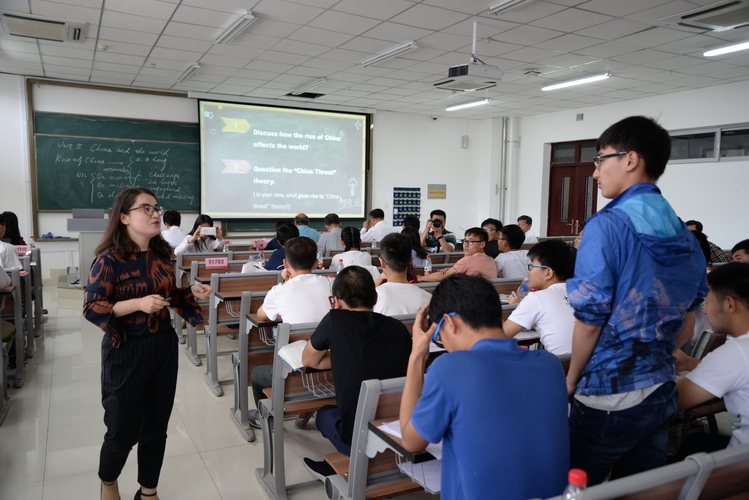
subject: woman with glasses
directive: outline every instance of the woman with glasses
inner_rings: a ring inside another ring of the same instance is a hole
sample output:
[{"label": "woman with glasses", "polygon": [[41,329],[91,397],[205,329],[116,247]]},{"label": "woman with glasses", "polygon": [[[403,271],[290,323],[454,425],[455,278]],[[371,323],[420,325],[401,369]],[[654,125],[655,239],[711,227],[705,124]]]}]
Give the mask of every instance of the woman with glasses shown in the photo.
[{"label": "woman with glasses", "polygon": [[[214,223],[211,217],[205,214],[200,214],[196,219],[192,228],[189,233],[179,245],[174,250],[175,254],[207,252],[215,251],[221,244],[223,239],[221,229],[215,226],[215,235],[207,233],[214,227]],[[208,232],[203,229],[209,228]]]},{"label": "woman with glasses", "polygon": [[91,269],[84,300],[83,315],[105,332],[101,346],[102,358],[102,403],[105,411],[104,420],[107,429],[100,455],[99,472],[102,499],[119,499],[117,480],[133,446],[138,443],[138,480],[140,487],[134,499],[158,500],[156,492],[166,444],[167,426],[173,406],[177,379],[178,356],[177,339],[167,306],[173,307],[178,314],[193,324],[201,323],[202,317],[196,300],[207,300],[211,290],[208,285],[195,285],[183,289],[177,288],[173,265],[170,261],[171,247],[160,235],[160,215],[162,211],[153,193],[143,188],[128,188],[120,193],[114,201],[108,225]]}]

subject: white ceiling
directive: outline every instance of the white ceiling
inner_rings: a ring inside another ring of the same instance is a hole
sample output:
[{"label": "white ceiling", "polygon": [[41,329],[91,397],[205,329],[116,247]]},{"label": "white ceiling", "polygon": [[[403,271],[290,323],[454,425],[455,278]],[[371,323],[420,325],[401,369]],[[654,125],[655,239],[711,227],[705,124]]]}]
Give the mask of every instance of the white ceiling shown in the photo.
[{"label": "white ceiling", "polygon": [[[0,72],[82,82],[174,91],[194,91],[288,100],[286,93],[323,76],[328,83],[311,91],[326,94],[313,102],[410,113],[481,118],[530,115],[742,81],[749,77],[749,52],[706,59],[701,52],[730,43],[749,40],[749,27],[717,33],[664,24],[659,19],[713,3],[717,0],[536,0],[496,17],[486,13],[493,0],[1,0],[0,10],[34,14],[90,23],[86,43],[31,41],[0,33]],[[474,21],[478,22],[477,58],[504,71],[503,79],[494,89],[458,94],[434,88],[431,84],[447,76],[448,66],[469,62]],[[259,19],[229,45],[216,45],[212,41],[246,9]],[[420,48],[376,66],[365,68],[358,63],[372,55],[412,39]],[[600,83],[551,92],[540,92],[543,85],[610,71],[613,77]],[[493,99],[491,105],[447,113],[445,106],[486,97]],[[203,65],[199,73],[185,84],[177,84],[178,77],[194,61]],[[541,75],[525,75],[535,69]]]}]

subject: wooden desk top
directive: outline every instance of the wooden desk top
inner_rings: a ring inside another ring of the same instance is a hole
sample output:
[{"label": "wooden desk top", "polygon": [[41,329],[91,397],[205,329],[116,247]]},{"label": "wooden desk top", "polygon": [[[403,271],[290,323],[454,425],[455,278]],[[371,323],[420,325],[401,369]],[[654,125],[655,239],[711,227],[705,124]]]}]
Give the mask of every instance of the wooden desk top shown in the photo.
[{"label": "wooden desk top", "polygon": [[413,463],[420,463],[436,459],[431,454],[425,451],[415,454],[407,450],[403,447],[401,439],[378,428],[380,426],[385,423],[389,423],[399,419],[396,418],[387,418],[370,421],[368,425],[368,430],[387,443],[388,446],[395,452],[403,457],[407,460]]},{"label": "wooden desk top", "polygon": [[269,321],[265,322],[261,321],[256,313],[249,313],[247,316],[248,321],[258,328],[263,327],[271,327],[275,326],[281,322],[277,321]]}]

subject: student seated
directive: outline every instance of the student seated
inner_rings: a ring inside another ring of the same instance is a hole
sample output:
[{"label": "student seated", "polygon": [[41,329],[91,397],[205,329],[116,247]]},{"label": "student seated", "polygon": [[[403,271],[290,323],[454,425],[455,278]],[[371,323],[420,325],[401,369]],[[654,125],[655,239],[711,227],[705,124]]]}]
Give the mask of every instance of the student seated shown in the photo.
[{"label": "student seated", "polygon": [[746,335],[749,330],[749,263],[733,262],[718,267],[708,274],[707,279],[710,290],[706,298],[705,311],[713,331],[727,335],[726,343],[706,355],[702,361],[689,357],[678,349],[673,352],[677,362],[676,371],[690,371],[687,375],[678,381],[676,387],[679,394],[678,406],[680,410],[717,398],[723,398],[728,412],[737,417],[732,426],[732,435],[728,447],[749,444],[749,335]]},{"label": "student seated", "polygon": [[454,233],[446,229],[446,214],[443,210],[437,209],[430,212],[430,218],[426,221],[424,230],[421,235],[421,243],[428,253],[436,253],[451,252],[455,251],[457,241]]},{"label": "student seated", "polygon": [[21,272],[22,268],[21,262],[18,257],[17,250],[13,245],[1,240],[5,235],[7,227],[4,215],[0,214],[0,265],[7,269],[13,267],[17,267]]},{"label": "student seated", "polygon": [[431,296],[428,292],[408,282],[407,277],[407,271],[411,258],[411,243],[405,234],[392,233],[388,235],[381,241],[380,250],[380,265],[383,271],[377,281],[381,283],[377,287],[377,301],[374,307],[375,312],[389,316],[407,314],[414,314],[426,303],[430,300]]},{"label": "student seated", "polygon": [[529,288],[536,290],[521,300],[517,292],[513,292],[508,298],[508,303],[519,304],[502,326],[507,337],[514,337],[521,331],[534,329],[538,334],[545,349],[556,355],[570,353],[572,349],[572,337],[575,320],[573,310],[569,304],[566,288],[566,280],[574,276],[576,250],[560,240],[549,240],[534,245],[527,254],[532,263],[528,265]]},{"label": "student seated", "polygon": [[[547,351],[521,349],[513,339],[506,339],[502,330],[502,311],[499,297],[491,283],[482,278],[456,273],[442,281],[434,291],[431,302],[418,313],[413,330],[413,345],[400,407],[400,420],[403,447],[414,452],[423,451],[428,443],[443,442],[441,498],[458,499],[500,498],[507,500],[550,497],[561,494],[566,485],[569,462],[569,438],[567,424],[567,396],[563,369],[558,359]],[[438,357],[424,374],[431,339],[443,343],[448,353]]]},{"label": "student seated", "polygon": [[[285,242],[285,257],[283,263],[285,269],[281,272],[285,283],[274,286],[267,294],[262,306],[258,309],[257,316],[261,322],[278,321],[294,324],[320,321],[330,309],[329,298],[331,294],[331,279],[311,272],[317,265],[317,244],[308,237],[295,237]],[[261,365],[252,370],[251,375],[253,394],[257,409],[258,401],[266,398],[262,389],[272,387],[272,365]],[[249,424],[256,428],[262,427],[258,409],[249,410]],[[299,428],[303,428],[309,419],[308,414],[301,414],[295,424]]]},{"label": "student seated", "polygon": [[323,252],[323,256],[329,256],[329,252],[332,250],[342,250],[343,246],[341,242],[341,222],[339,217],[336,213],[331,213],[326,215],[323,221],[326,231],[326,232],[322,234],[317,242],[318,248],[319,251]]},{"label": "student seated", "polygon": [[266,270],[274,271],[283,270],[285,265],[285,249],[284,247],[287,241],[300,236],[298,228],[294,225],[290,223],[286,223],[276,227],[276,240],[279,246],[271,255],[265,265]]},{"label": "student seated", "polygon": [[521,215],[517,220],[517,224],[523,231],[525,236],[524,240],[524,244],[534,244],[538,242],[538,239],[532,229],[532,217],[525,215]]},{"label": "student seated", "polygon": [[[708,263],[725,263],[731,260],[721,248],[708,240],[709,254]],[[703,225],[700,221],[690,220],[685,223],[689,230],[703,232]],[[705,235],[705,240],[707,240],[707,235]]]},{"label": "student seated", "polygon": [[320,233],[313,229],[309,227],[309,219],[307,215],[303,213],[300,213],[295,216],[294,223],[297,227],[299,231],[300,236],[308,237],[317,243],[320,237]]},{"label": "student seated", "polygon": [[731,257],[732,261],[737,262],[744,262],[749,263],[749,238],[738,243],[732,248],[731,253]]},{"label": "student seated", "polygon": [[480,276],[489,279],[493,279],[497,277],[497,268],[494,260],[484,252],[488,237],[487,233],[481,228],[476,227],[466,230],[462,244],[464,249],[465,257],[461,258],[453,267],[442,269],[437,272],[419,277],[422,282],[435,282],[440,281],[451,275],[458,273]]},{"label": "student seated", "polygon": [[361,237],[359,232],[356,228],[348,226],[341,231],[341,241],[345,251],[333,257],[331,265],[331,270],[338,271],[350,265],[357,265],[363,267],[368,270],[374,279],[378,278],[380,273],[378,269],[372,265],[372,261],[371,254],[361,251]]},{"label": "student seated", "polygon": [[503,278],[523,278],[526,276],[528,260],[527,259],[527,250],[522,250],[521,247],[525,240],[525,234],[521,228],[517,225],[510,224],[503,226],[500,230],[499,243],[498,245],[501,252],[495,259],[498,277]]},{"label": "student seated", "polygon": [[481,227],[487,232],[488,240],[484,252],[494,259],[499,255],[500,251],[498,245],[499,231],[503,226],[500,220],[489,218],[482,222]]},{"label": "student seated", "polygon": [[[304,366],[323,370],[332,368],[337,406],[326,406],[317,411],[316,423],[323,436],[329,439],[340,453],[350,456],[356,411],[361,384],[365,380],[401,377],[405,375],[412,342],[407,328],[401,322],[373,311],[377,296],[373,279],[366,270],[358,266],[349,266],[338,274],[333,284],[334,309],[328,312],[312,335],[303,352],[302,359]],[[324,461],[315,461],[304,457],[304,464],[311,474],[321,480],[336,472]]]},{"label": "student seated", "polygon": [[360,232],[360,236],[363,241],[369,242],[373,241],[378,242],[382,240],[387,235],[393,232],[395,230],[385,222],[385,215],[383,209],[376,208],[369,212],[367,220],[363,224],[363,226]]},{"label": "student seated", "polygon": [[181,229],[181,215],[178,211],[172,210],[168,210],[163,213],[163,221],[165,229],[161,231],[161,235],[173,249],[180,245],[185,238],[186,234]]},{"label": "student seated", "polygon": [[12,245],[27,245],[20,233],[18,218],[14,212],[6,211],[2,213],[5,223],[5,233],[2,238]]},{"label": "student seated", "polygon": [[196,219],[190,232],[174,250],[175,254],[209,252],[217,250],[223,241],[221,230],[219,227],[216,227],[216,236],[201,234],[201,229],[214,227],[214,223],[211,217],[205,214],[200,214]]}]

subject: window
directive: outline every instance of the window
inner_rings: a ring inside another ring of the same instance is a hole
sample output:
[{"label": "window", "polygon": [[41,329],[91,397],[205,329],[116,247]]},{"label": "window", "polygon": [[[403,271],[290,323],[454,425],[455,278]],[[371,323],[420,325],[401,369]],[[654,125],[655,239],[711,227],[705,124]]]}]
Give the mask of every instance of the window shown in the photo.
[{"label": "window", "polygon": [[719,127],[711,129],[697,129],[677,132],[671,134],[672,140],[672,149],[670,162],[677,163],[693,163],[709,161],[717,161],[734,159],[744,159],[749,156],[749,127],[745,126]]},{"label": "window", "polygon": [[749,156],[749,128],[744,128],[740,129],[735,129],[721,130],[720,149],[720,154],[721,158],[738,157],[742,157]]}]

